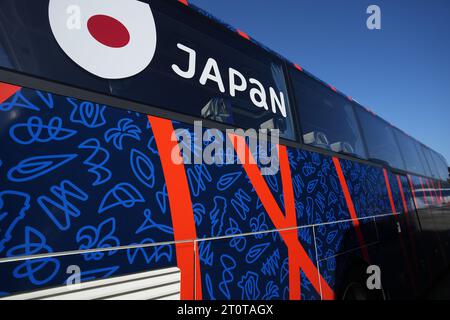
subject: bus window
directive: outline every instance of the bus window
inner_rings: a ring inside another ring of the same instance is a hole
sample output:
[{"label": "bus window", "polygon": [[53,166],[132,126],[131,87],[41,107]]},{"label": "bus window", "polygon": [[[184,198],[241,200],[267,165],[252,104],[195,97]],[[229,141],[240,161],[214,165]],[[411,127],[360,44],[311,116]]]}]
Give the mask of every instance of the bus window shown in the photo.
[{"label": "bus window", "polygon": [[12,68],[12,64],[11,64],[9,56],[6,51],[6,47],[2,42],[2,37],[4,40],[4,35],[1,34],[1,29],[0,31],[0,66],[4,66],[10,68]]},{"label": "bus window", "polygon": [[356,105],[356,113],[360,121],[362,130],[367,146],[370,160],[380,160],[387,163],[392,167],[405,170],[405,166],[402,158],[391,126],[386,122],[380,118],[370,113],[361,107]]},{"label": "bus window", "polygon": [[112,93],[119,96],[139,97],[142,101],[149,101],[156,106],[170,109],[178,112],[228,124],[241,128],[268,129],[279,129],[282,138],[295,140],[295,136],[285,77],[281,61],[230,32],[222,32],[211,27],[210,23],[203,23],[203,19],[198,19],[185,15],[175,18],[161,11],[154,14],[159,28],[159,42],[152,65],[141,73],[127,80],[111,81]]},{"label": "bus window", "polygon": [[446,181],[449,179],[448,166],[448,165],[444,157],[436,152],[435,151],[431,151],[432,156],[435,161],[436,165],[438,168],[439,175],[439,179]]},{"label": "bus window", "polygon": [[416,148],[418,151],[418,155],[420,159],[420,162],[423,164],[424,172],[423,174],[429,177],[432,177],[432,167],[425,155],[425,150],[424,152],[423,147],[420,143],[416,142]]},{"label": "bus window", "polygon": [[425,160],[424,158],[425,161],[428,165],[430,169],[430,177],[434,178],[435,179],[439,179],[439,169],[438,171],[439,166],[436,163],[433,157],[432,158],[432,153],[430,149],[423,145],[420,145],[420,149],[421,147]]},{"label": "bus window", "polygon": [[290,74],[292,79],[294,92],[301,125],[303,132],[303,139],[305,143],[336,152],[350,154],[365,159],[366,155],[363,142],[355,116],[352,104],[349,100],[334,92],[317,81],[304,74],[295,69],[291,69]]},{"label": "bus window", "polygon": [[[220,26],[212,24],[210,20],[197,14],[183,14],[179,3],[160,0],[155,0],[150,3],[156,25],[157,39],[155,53],[149,65],[141,72],[131,76],[105,79],[90,73],[82,68],[63,52],[56,41],[48,21],[48,7],[23,0],[7,0],[0,3],[0,12],[20,12],[20,18],[23,23],[17,23],[17,18],[12,15],[6,15],[0,19],[0,30],[4,29],[8,39],[14,48],[20,48],[10,54],[15,64],[13,69],[29,74],[103,93],[200,118],[226,123],[240,128],[269,129],[279,129],[281,137],[295,141],[294,129],[282,60]],[[0,66],[9,67],[2,54],[0,49]],[[115,69],[113,64],[103,69]]]},{"label": "bus window", "polygon": [[398,143],[405,162],[407,171],[418,174],[423,175],[427,175],[419,153],[418,144],[413,138],[409,137],[405,134],[399,130],[395,128],[394,131],[397,138]]}]

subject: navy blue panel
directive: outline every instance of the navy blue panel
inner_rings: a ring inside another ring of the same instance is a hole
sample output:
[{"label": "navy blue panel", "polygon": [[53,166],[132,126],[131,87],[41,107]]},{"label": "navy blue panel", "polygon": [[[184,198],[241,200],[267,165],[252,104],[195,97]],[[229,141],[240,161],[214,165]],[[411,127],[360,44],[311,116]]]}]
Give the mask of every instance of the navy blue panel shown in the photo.
[{"label": "navy blue panel", "polygon": [[[110,251],[58,257],[44,258],[14,262],[0,264],[0,272],[1,276],[0,291],[3,295],[24,292],[32,290],[65,285],[72,274],[67,272],[69,266],[76,266],[80,268],[81,274],[81,281],[83,282],[136,273],[176,266],[176,254],[174,245],[159,246],[144,248]],[[34,228],[29,227],[25,230],[29,235],[29,240],[23,244],[23,248],[17,248],[17,251],[27,247],[47,250],[44,235]]]},{"label": "navy blue panel", "polygon": [[297,212],[298,226],[324,223],[350,219],[346,203],[332,159],[319,154],[298,149],[288,148],[288,154],[289,158]]},{"label": "navy blue panel", "polygon": [[382,168],[345,160],[341,160],[343,172],[346,178],[350,194],[353,200],[356,212],[358,217],[367,217],[391,213],[391,209],[387,192],[386,185]]},{"label": "navy blue panel", "polygon": [[[345,221],[347,222],[332,223],[318,226],[315,228],[316,232],[316,239],[318,259],[320,260],[327,259],[331,257],[351,251],[357,250],[358,251],[362,244],[359,241],[356,235],[355,227],[351,221]],[[376,243],[378,240],[376,225],[372,219],[368,219],[359,225],[358,227],[364,239],[364,246],[370,245]]]},{"label": "navy blue panel", "polygon": [[[237,237],[229,239],[215,240],[199,243],[199,249],[202,273],[203,293],[203,298],[209,300],[253,300],[257,299],[266,300],[272,300],[289,299],[289,273],[287,249],[281,237],[279,232]],[[313,263],[316,264],[313,233],[311,228],[303,228],[298,231],[300,242],[304,247]],[[316,292],[307,278],[303,273],[300,280],[302,299],[308,300],[315,299],[320,299],[320,293]]]},{"label": "navy blue panel", "polygon": [[2,182],[0,193],[0,206],[7,215],[2,222],[0,257],[42,253],[33,248],[20,250],[14,249],[22,244],[26,236],[25,227],[36,229],[45,237],[47,246],[45,251],[56,252],[71,250],[113,247],[143,243],[173,241],[172,225],[161,166],[157,150],[147,147],[152,138],[152,131],[145,116],[123,110],[28,89],[23,89],[2,105],[0,138],[2,143],[0,178]]}]

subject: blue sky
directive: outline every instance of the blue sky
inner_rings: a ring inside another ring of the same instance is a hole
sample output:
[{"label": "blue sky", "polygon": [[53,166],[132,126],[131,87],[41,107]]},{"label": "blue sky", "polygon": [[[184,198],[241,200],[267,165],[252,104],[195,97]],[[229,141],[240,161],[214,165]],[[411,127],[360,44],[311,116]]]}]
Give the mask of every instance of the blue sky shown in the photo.
[{"label": "blue sky", "polygon": [[[352,97],[384,118],[444,155],[450,164],[450,0],[383,0],[377,1],[355,0],[224,0],[191,0],[191,2],[253,37]],[[377,4],[381,8],[382,30],[370,30],[366,28],[367,6]]]}]

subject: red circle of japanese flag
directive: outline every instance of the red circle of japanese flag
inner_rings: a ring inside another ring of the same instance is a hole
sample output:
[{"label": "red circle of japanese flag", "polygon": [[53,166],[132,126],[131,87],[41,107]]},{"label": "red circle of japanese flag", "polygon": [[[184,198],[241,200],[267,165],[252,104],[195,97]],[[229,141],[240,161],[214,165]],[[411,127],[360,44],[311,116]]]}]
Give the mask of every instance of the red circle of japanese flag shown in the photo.
[{"label": "red circle of japanese flag", "polygon": [[144,70],[152,61],[156,48],[157,37],[155,24],[152,12],[149,4],[135,0],[49,0],[49,19],[51,28],[56,40],[65,53],[76,63],[89,72],[102,78],[111,79],[117,79],[126,78],[137,74]]}]

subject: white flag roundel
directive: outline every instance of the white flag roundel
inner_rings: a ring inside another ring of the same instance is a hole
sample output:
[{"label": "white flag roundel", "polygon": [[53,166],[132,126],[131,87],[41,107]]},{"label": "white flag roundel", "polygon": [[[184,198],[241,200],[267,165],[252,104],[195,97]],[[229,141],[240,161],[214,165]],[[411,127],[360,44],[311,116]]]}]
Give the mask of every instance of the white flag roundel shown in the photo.
[{"label": "white flag roundel", "polygon": [[93,74],[105,79],[118,79],[130,77],[143,71],[151,62],[155,53],[157,39],[155,22],[149,5],[140,1],[134,0],[50,0],[49,7],[49,20],[52,31],[59,45],[68,56],[81,67]]}]

